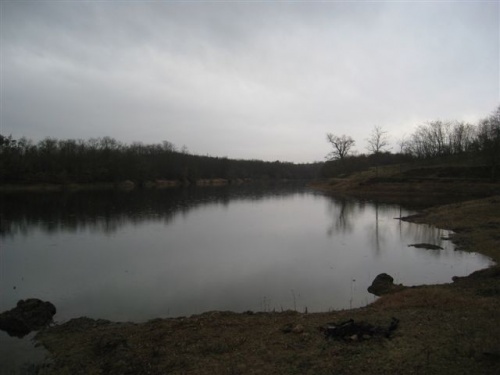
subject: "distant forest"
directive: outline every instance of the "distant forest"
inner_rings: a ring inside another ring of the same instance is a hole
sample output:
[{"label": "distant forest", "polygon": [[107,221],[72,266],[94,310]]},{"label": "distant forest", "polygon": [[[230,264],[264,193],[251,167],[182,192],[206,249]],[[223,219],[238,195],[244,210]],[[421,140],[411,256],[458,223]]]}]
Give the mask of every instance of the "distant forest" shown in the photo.
[{"label": "distant forest", "polygon": [[350,151],[355,143],[351,136],[327,134],[327,140],[333,146],[333,150],[327,157],[329,161],[304,164],[295,164],[290,162],[230,159],[225,157],[201,156],[188,153],[185,148],[178,150],[172,143],[165,141],[159,144],[144,144],[140,143],[124,144],[110,137],[94,138],[87,140],[59,140],[51,137],[35,143],[26,138],[14,139],[10,136],[0,135],[0,184],[28,184],[51,183],[55,184],[117,182],[130,180],[137,184],[162,180],[176,181],[187,184],[206,179],[223,179],[231,181],[244,179],[261,180],[312,180],[318,178],[343,177],[352,173],[373,168],[378,172],[380,166],[402,164],[413,165],[452,164],[476,168],[477,177],[497,179],[500,159],[500,105],[491,115],[473,124],[456,121],[432,121],[417,127],[414,133],[400,140],[398,153],[389,149],[389,135],[381,127],[375,126],[372,133],[367,136],[369,154],[358,154]]},{"label": "distant forest", "polygon": [[324,163],[298,164],[277,161],[269,162],[254,160],[237,160],[220,157],[194,155],[183,150],[179,151],[172,143],[165,141],[159,144],[144,144],[140,143],[124,144],[110,137],[94,138],[87,140],[60,140],[53,138],[48,138],[36,143],[26,138],[14,139],[10,136],[0,135],[0,184],[27,184],[50,183],[57,184],[115,182],[130,180],[140,185],[148,181],[173,180],[186,184],[195,182],[201,179],[225,179],[229,180],[246,179],[315,179]]}]

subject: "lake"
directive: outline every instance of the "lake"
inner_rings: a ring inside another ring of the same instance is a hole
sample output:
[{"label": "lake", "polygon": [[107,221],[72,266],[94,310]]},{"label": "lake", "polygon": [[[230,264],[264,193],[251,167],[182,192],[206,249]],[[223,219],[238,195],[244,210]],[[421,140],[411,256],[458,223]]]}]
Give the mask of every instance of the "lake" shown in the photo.
[{"label": "lake", "polygon": [[[193,188],[176,188],[153,190],[14,193],[0,195],[1,211],[0,241],[1,245],[0,312],[13,308],[19,299],[38,298],[52,302],[57,307],[56,322],[82,316],[114,320],[139,322],[158,317],[174,317],[200,313],[211,310],[254,311],[292,310],[314,312],[359,307],[376,300],[366,289],[378,274],[384,272],[393,276],[396,283],[407,285],[446,283],[454,276],[462,276],[490,265],[491,261],[480,254],[455,251],[452,243],[444,239],[451,233],[429,226],[404,222],[397,219],[415,212],[397,205],[333,197],[298,184],[282,185],[251,185]],[[407,246],[415,243],[429,243],[442,246],[445,250],[426,250]],[[1,331],[3,344],[8,340]]]}]

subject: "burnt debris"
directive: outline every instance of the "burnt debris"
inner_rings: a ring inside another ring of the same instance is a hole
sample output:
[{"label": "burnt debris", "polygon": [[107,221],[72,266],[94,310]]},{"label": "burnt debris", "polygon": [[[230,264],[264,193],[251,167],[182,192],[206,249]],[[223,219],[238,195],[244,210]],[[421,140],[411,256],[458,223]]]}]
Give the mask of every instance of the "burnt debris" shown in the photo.
[{"label": "burnt debris", "polygon": [[327,340],[359,341],[368,340],[374,337],[381,337],[390,338],[393,332],[398,328],[399,320],[393,317],[391,321],[387,327],[377,326],[364,322],[356,322],[352,319],[338,323],[328,323],[324,326],[320,327],[319,329],[324,335]]}]

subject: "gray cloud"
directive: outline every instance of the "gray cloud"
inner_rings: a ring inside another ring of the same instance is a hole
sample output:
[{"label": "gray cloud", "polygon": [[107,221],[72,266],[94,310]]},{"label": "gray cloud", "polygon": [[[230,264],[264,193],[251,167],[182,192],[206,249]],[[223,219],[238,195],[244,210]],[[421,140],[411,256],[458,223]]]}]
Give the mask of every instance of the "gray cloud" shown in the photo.
[{"label": "gray cloud", "polygon": [[227,3],[223,2],[1,1],[1,133],[38,140],[46,136],[62,138],[86,138],[109,135],[125,142],[138,141],[149,143],[168,140],[180,146],[187,145],[192,152],[220,156],[304,162],[320,160],[329,152],[324,133],[348,134],[356,138],[358,151],[364,152],[365,140],[374,125],[380,125],[390,132],[394,141],[424,121],[436,119],[460,119],[474,121],[492,111],[499,101],[499,5],[492,2],[374,2],[367,3],[255,2]]}]

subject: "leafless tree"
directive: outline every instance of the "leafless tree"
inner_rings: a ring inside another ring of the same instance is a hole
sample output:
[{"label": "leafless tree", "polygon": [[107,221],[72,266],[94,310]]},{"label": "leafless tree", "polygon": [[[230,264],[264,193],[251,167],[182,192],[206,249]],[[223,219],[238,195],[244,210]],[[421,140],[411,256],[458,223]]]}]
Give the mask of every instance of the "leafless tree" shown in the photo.
[{"label": "leafless tree", "polygon": [[336,159],[343,160],[349,153],[351,149],[355,143],[354,139],[349,136],[344,135],[340,136],[337,136],[331,133],[327,133],[327,140],[333,147],[333,151],[327,155],[327,159],[331,160]]},{"label": "leafless tree", "polygon": [[163,151],[171,152],[175,152],[176,150],[176,146],[171,142],[165,140],[163,141],[162,142],[161,147]]},{"label": "leafless tree", "polygon": [[397,143],[399,147],[399,151],[401,154],[406,153],[410,153],[409,149],[410,147],[410,141],[408,140],[406,135],[403,135],[397,142]]},{"label": "leafless tree", "polygon": [[459,154],[471,151],[473,146],[476,135],[476,131],[475,127],[471,124],[462,122],[454,122],[451,132],[450,136],[451,144],[451,150],[452,154]]},{"label": "leafless tree", "polygon": [[408,150],[411,154],[417,157],[426,159],[450,155],[452,152],[452,124],[449,122],[444,122],[437,120],[419,126],[409,141]]},{"label": "leafless tree", "polygon": [[477,134],[477,141],[479,150],[480,150],[491,165],[491,176],[494,181],[497,177],[497,167],[500,161],[500,105],[489,117],[484,119],[479,122]]},{"label": "leafless tree", "polygon": [[374,126],[373,130],[368,139],[366,139],[368,144],[367,148],[373,155],[375,163],[377,177],[379,173],[378,163],[379,165],[379,155],[384,151],[388,149],[389,143],[387,135],[387,132],[383,130],[381,126]]},{"label": "leafless tree", "polygon": [[381,126],[374,126],[374,127],[370,136],[367,140],[368,144],[367,148],[370,152],[374,154],[378,154],[384,151],[388,150],[389,142],[386,130],[385,132]]}]

